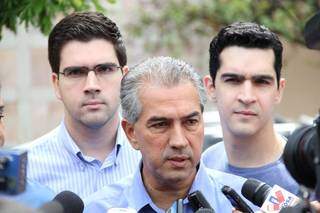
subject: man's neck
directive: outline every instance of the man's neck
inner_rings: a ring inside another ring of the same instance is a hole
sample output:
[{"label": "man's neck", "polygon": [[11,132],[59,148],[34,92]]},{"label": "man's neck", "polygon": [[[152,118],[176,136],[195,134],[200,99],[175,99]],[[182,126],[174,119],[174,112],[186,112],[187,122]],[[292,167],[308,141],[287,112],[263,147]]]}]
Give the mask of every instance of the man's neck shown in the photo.
[{"label": "man's neck", "polygon": [[228,159],[230,165],[242,168],[251,168],[263,166],[268,164],[274,162],[279,159],[283,152],[284,147],[286,143],[274,130],[272,125],[271,128],[266,131],[257,133],[257,134],[246,137],[241,138],[241,137],[232,136],[228,135],[224,136],[225,147]]},{"label": "man's neck", "polygon": [[149,195],[156,206],[162,209],[167,210],[171,207],[174,202],[175,201],[179,199],[184,199],[187,195],[189,191],[195,177],[196,173],[195,174],[191,174],[189,178],[177,183],[176,181],[172,181],[171,184],[165,183],[160,183],[156,181],[152,181],[151,182],[149,178],[143,178],[145,187]]},{"label": "man's neck", "polygon": [[115,115],[110,121],[100,128],[89,128],[83,125],[74,122],[70,122],[65,118],[65,124],[68,132],[83,154],[88,156],[93,157],[103,162],[108,155],[108,154],[112,152],[116,142],[117,132],[119,125],[119,116]]}]

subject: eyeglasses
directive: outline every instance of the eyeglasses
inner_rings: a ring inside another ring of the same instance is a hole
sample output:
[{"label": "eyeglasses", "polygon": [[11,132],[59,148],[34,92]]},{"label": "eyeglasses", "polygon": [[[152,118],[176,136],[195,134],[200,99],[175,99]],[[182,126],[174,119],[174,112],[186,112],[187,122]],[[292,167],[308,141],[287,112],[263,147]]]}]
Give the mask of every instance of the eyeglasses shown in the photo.
[{"label": "eyeglasses", "polygon": [[102,77],[110,75],[110,74],[115,72],[119,69],[121,69],[122,72],[122,67],[117,65],[113,63],[106,63],[102,64],[99,64],[91,68],[83,66],[77,67],[79,66],[74,66],[65,68],[62,72],[60,72],[58,73],[63,75],[68,79],[82,79],[87,77],[89,72],[92,71],[94,71],[96,76],[98,77]]}]

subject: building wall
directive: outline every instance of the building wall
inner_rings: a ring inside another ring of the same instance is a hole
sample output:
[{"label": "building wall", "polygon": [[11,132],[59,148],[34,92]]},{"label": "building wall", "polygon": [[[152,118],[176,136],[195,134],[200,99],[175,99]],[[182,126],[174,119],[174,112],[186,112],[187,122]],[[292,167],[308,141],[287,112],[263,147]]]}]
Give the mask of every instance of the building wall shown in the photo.
[{"label": "building wall", "polygon": [[[2,87],[2,94],[5,104],[5,122],[7,133],[7,145],[14,145],[23,143],[34,139],[42,135],[57,126],[63,117],[63,109],[62,105],[55,97],[51,83],[51,70],[47,58],[47,37],[42,35],[38,30],[30,29],[26,32],[24,27],[19,27],[17,35],[5,30],[0,45],[0,76]],[[296,120],[304,114],[314,118],[320,107],[320,99],[319,95],[320,87],[320,52],[309,50],[301,46],[285,42],[284,65],[283,71],[284,76],[287,80],[287,86],[282,103],[277,108],[276,113],[284,117],[292,120]],[[125,27],[128,23],[128,13],[119,12],[123,6],[129,12],[133,6],[124,0],[123,5],[116,5],[113,11],[111,11],[109,16],[118,23],[125,39],[128,51],[129,65],[130,66],[151,55],[144,50],[142,43],[143,38],[138,39],[134,38],[125,31]],[[211,38],[194,38],[193,43],[181,58],[193,64],[202,75],[208,74],[207,68],[208,58],[208,45]],[[170,54],[165,51],[160,51],[155,55],[165,55]],[[211,109],[215,107],[209,103],[206,109]],[[148,36],[147,32],[144,36]]]}]

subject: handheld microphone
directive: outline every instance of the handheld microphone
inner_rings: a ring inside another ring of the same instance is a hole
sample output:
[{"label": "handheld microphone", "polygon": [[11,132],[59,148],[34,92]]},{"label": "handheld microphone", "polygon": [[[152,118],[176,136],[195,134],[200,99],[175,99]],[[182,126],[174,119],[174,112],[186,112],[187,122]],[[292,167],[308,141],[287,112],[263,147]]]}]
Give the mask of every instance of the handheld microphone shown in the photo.
[{"label": "handheld microphone", "polygon": [[233,207],[237,210],[241,211],[242,212],[250,213],[254,213],[254,212],[250,207],[241,197],[235,190],[228,186],[224,185],[221,190],[223,193],[231,203]]},{"label": "handheld microphone", "polygon": [[198,212],[201,209],[211,209],[213,213],[214,212],[213,208],[211,206],[200,191],[197,190],[188,195],[188,199],[192,208],[194,212]]},{"label": "handheld microphone", "polygon": [[183,199],[179,199],[175,201],[171,207],[169,212],[172,213],[183,213]]},{"label": "handheld microphone", "polygon": [[84,204],[80,197],[74,193],[70,191],[63,191],[56,195],[52,201],[47,203],[40,208],[41,211],[47,213],[55,212],[60,213],[82,213],[84,209]]},{"label": "handheld microphone", "polygon": [[241,192],[243,196],[249,200],[254,204],[260,207],[263,212],[279,212],[283,208],[295,205],[300,199],[293,194],[280,187],[276,184],[273,188],[267,184],[262,182],[255,179],[248,179],[243,185]]}]

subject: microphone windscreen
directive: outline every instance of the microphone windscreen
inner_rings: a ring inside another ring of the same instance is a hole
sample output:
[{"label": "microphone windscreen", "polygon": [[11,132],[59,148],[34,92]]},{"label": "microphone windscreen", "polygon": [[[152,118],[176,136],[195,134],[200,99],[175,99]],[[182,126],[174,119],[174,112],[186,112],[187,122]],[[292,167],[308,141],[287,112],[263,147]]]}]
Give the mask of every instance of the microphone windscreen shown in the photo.
[{"label": "microphone windscreen", "polygon": [[64,213],[64,210],[62,206],[59,202],[55,201],[52,201],[48,202],[43,205],[38,209],[40,211],[38,212],[45,213]]},{"label": "microphone windscreen", "polygon": [[82,213],[84,209],[84,204],[80,197],[76,194],[70,191],[65,191],[61,192],[55,196],[56,197],[52,200],[55,201],[62,205],[64,211],[62,212],[67,213]]},{"label": "microphone windscreen", "polygon": [[255,205],[261,207],[263,204],[268,195],[268,194],[272,188],[272,187],[267,184],[255,179],[251,179],[246,180],[242,187],[241,191],[242,195],[250,201]]}]

